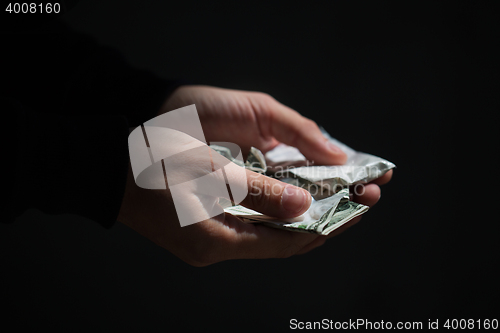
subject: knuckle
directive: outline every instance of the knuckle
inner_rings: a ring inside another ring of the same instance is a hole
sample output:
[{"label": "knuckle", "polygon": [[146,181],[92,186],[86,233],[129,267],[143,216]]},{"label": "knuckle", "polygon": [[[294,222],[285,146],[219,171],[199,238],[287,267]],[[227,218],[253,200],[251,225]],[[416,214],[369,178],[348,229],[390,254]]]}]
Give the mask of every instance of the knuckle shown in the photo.
[{"label": "knuckle", "polygon": [[257,208],[258,207],[262,207],[264,200],[263,195],[259,194],[260,195],[254,195],[254,193],[250,193],[250,195],[249,199],[252,206],[253,207]]},{"label": "knuckle", "polygon": [[[296,148],[299,144],[301,139],[301,132],[298,130],[293,130],[295,131],[290,131],[288,134],[288,140],[290,143],[288,144]],[[302,132],[307,132],[309,131],[306,127],[303,127],[300,129],[304,131]]]},{"label": "knuckle", "polygon": [[248,196],[251,205],[256,208],[261,208],[265,207],[268,203],[268,199],[271,193],[272,187],[271,181],[266,176],[253,177],[255,178],[251,182],[252,185],[250,187]]},{"label": "knuckle", "polygon": [[276,103],[276,100],[270,95],[266,93],[260,92],[255,92],[253,96],[257,102],[258,106],[259,104],[261,108],[265,109],[269,109],[272,105]]},{"label": "knuckle", "polygon": [[316,122],[310,119],[306,118],[305,119],[304,127],[308,129],[309,130],[315,130],[319,128]]},{"label": "knuckle", "polygon": [[258,209],[264,207],[266,204],[266,198],[264,193],[265,193],[265,191],[263,188],[263,193],[261,193],[257,195],[250,194],[249,200],[250,198],[250,204],[256,209]]},{"label": "knuckle", "polygon": [[272,96],[267,93],[261,92],[255,92],[257,98],[262,100],[263,101],[271,102],[275,101],[275,100]]}]

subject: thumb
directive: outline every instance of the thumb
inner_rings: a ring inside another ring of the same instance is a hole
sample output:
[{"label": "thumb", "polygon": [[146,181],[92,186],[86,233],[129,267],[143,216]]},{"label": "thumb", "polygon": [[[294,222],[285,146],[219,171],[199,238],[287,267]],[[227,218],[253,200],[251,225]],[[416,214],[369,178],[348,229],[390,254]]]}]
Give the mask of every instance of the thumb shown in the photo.
[{"label": "thumb", "polygon": [[275,217],[288,218],[298,216],[304,213],[309,207],[312,201],[311,196],[308,191],[300,188],[260,174],[246,170],[248,194],[240,204],[246,207],[267,215]]},{"label": "thumb", "polygon": [[235,199],[239,204],[269,216],[284,218],[289,218],[298,216],[304,213],[311,206],[312,198],[309,192],[300,188],[246,169],[230,161],[221,155],[215,152],[211,154],[212,162],[212,168],[215,170],[224,169],[224,180],[229,186],[233,195],[237,192],[236,198],[226,198],[231,200]]}]

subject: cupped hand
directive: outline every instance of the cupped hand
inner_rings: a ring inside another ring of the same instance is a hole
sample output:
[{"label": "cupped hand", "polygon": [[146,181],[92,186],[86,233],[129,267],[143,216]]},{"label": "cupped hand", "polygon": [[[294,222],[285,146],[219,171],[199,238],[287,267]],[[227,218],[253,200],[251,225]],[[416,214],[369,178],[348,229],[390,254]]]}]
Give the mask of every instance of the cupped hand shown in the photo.
[{"label": "cupped hand", "polygon": [[[292,232],[270,228],[262,225],[244,223],[238,218],[229,214],[222,214],[185,227],[180,226],[170,189],[162,190],[151,190],[137,187],[130,168],[124,197],[118,220],[193,266],[205,266],[218,262],[231,259],[264,258],[284,258],[308,252],[324,243],[326,239],[339,233],[347,227],[359,221],[360,217],[356,218],[328,236]],[[207,142],[234,142],[244,150],[254,146],[266,153],[281,142],[298,148],[308,160],[313,160],[317,164],[343,164],[346,159],[345,154],[326,140],[315,123],[263,93],[232,90],[203,86],[183,86],[174,91],[162,108],[161,113],[192,104],[196,105]],[[246,170],[246,178],[237,184],[248,189],[248,196],[239,204],[268,215],[285,218],[299,216],[309,208],[312,198],[307,191],[265,176]],[[380,196],[379,186],[389,181],[392,175],[391,171],[366,186],[363,194],[353,200],[369,206],[375,205]],[[231,177],[230,167],[227,177]],[[162,177],[159,182],[166,181]]]}]

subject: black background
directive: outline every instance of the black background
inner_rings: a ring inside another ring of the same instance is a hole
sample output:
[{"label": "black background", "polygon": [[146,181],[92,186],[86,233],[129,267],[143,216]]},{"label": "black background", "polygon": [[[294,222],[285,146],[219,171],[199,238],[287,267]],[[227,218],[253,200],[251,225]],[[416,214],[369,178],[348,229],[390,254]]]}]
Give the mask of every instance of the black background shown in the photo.
[{"label": "black background", "polygon": [[377,321],[422,321],[426,328],[428,320],[454,318],[499,319],[499,259],[497,206],[498,134],[495,117],[498,110],[498,64],[494,51],[498,43],[498,18],[492,5],[467,2],[402,4],[398,2],[284,4],[260,2],[246,4],[152,1],[129,3],[95,0],[79,2],[60,18],[76,30],[91,34],[100,43],[119,48],[133,66],[150,69],[165,78],[183,78],[191,82],[236,89],[264,91],[325,127],[331,135],[358,150],[381,156],[397,164],[392,181],[383,187],[381,200],[358,224],[308,254],[285,259],[227,261],[203,268],[193,268],[118,222],[108,231],[91,221],[71,215],[49,216],[35,210],[28,211],[13,224],[0,224],[0,247],[4,312],[2,321],[36,329],[42,326],[98,331],[124,330],[167,331],[180,324],[187,328],[230,330],[289,329],[289,320],[312,321],[328,318],[337,321],[361,318]]}]

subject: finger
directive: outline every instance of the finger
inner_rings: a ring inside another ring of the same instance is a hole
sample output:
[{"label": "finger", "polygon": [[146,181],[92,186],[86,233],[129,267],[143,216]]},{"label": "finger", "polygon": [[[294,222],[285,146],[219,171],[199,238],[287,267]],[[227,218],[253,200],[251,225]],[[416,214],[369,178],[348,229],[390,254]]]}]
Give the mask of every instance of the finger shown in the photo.
[{"label": "finger", "polygon": [[[224,170],[224,173],[219,172],[215,173],[219,178],[224,174],[224,179],[217,179],[226,182],[229,186],[231,191],[232,197],[226,198],[246,207],[269,216],[285,218],[289,218],[298,216],[305,212],[311,204],[312,198],[309,192],[300,188],[243,168],[231,162],[219,154],[213,153],[211,159],[214,170]],[[212,192],[216,189],[206,188],[204,192]]]},{"label": "finger", "polygon": [[241,204],[246,207],[257,211],[266,215],[277,217],[288,218],[298,216],[304,213],[310,206],[312,199],[310,193],[303,189],[257,173],[247,170],[247,182],[248,194]]},{"label": "finger", "polygon": [[369,183],[364,185],[357,185],[352,192],[353,192],[353,201],[366,205],[370,207],[376,204],[381,196],[381,192],[378,185]]},{"label": "finger", "polygon": [[269,103],[265,106],[272,108],[271,133],[277,140],[288,145],[298,148],[307,159],[313,161],[317,164],[324,165],[336,165],[345,163],[347,159],[346,154],[339,148],[328,141],[321,132],[315,122],[302,116],[297,112],[287,107],[276,101]]},{"label": "finger", "polygon": [[266,173],[269,174],[274,174],[281,171],[291,168],[296,168],[309,165],[309,161],[304,160],[292,161],[272,162],[266,159],[266,164],[267,168]]},{"label": "finger", "polygon": [[378,178],[372,181],[371,183],[379,185],[383,185],[387,183],[391,180],[393,172],[392,168],[391,170],[387,171],[385,174]]},{"label": "finger", "polygon": [[[327,236],[320,236],[316,234],[300,233],[277,229],[261,225],[257,223],[243,223],[241,219],[230,214],[224,214],[222,219],[213,219],[194,225],[200,235],[200,239],[204,239],[204,242],[196,242],[198,245],[197,265],[204,266],[217,262],[231,259],[286,258],[296,254],[300,254],[308,252],[322,245],[327,239],[339,234],[360,220],[361,216],[355,218],[344,225]],[[206,242],[206,237],[207,231],[210,235],[210,242]]]}]

